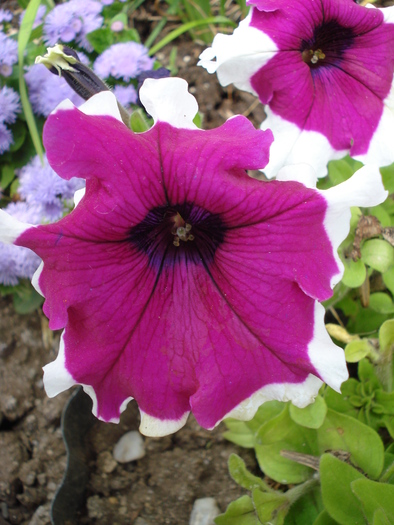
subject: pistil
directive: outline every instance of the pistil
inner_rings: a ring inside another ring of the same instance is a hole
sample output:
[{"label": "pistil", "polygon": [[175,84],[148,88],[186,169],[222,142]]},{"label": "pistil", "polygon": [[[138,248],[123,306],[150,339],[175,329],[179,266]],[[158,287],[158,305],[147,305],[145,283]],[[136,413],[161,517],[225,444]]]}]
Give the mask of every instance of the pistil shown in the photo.
[{"label": "pistil", "polygon": [[177,247],[180,245],[180,240],[185,242],[194,240],[194,235],[190,233],[192,226],[190,223],[186,223],[182,217],[178,212],[173,218],[174,225],[171,230],[171,234],[175,236],[173,241],[173,245]]}]

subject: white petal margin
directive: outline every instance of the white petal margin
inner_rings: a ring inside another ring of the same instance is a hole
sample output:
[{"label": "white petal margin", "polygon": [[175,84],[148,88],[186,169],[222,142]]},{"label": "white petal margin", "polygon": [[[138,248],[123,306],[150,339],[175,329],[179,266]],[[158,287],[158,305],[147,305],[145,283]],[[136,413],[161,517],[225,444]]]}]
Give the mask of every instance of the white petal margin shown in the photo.
[{"label": "white petal margin", "polygon": [[184,79],[176,78],[164,78],[162,79],[146,79],[141,87],[139,95],[140,99],[146,110],[152,117],[155,123],[159,121],[168,123],[177,128],[195,129],[198,127],[192,122],[198,111],[198,105],[195,97],[188,92],[188,84]]},{"label": "white petal margin", "polygon": [[[80,106],[77,109],[87,115],[98,116],[111,116],[123,123],[115,95],[109,91],[103,91],[93,96]],[[53,110],[52,115],[56,114],[57,111],[74,109],[77,107],[68,99],[63,101]]]},{"label": "white petal margin", "polygon": [[178,420],[162,420],[149,415],[141,410],[140,409],[141,421],[139,431],[144,435],[150,437],[162,437],[176,432],[185,425],[189,414],[189,412],[185,412],[182,417]]},{"label": "white petal margin", "polygon": [[39,285],[39,279],[44,267],[44,263],[42,260],[39,266],[35,272],[34,273],[31,282],[34,288],[40,295],[44,297],[44,295]]},{"label": "white petal margin", "polygon": [[342,241],[347,237],[350,228],[351,206],[366,207],[372,207],[384,202],[388,195],[388,193],[384,188],[379,168],[375,165],[367,165],[358,170],[350,179],[327,190],[318,190],[324,198],[328,205],[324,222],[324,226],[332,245],[335,259],[340,270],[338,274],[332,277],[331,282],[332,287],[339,282],[343,273],[343,265],[338,255],[337,251]]},{"label": "white petal margin", "polygon": [[74,193],[74,208],[76,208],[84,196],[86,192],[86,187],[85,187],[78,190]]},{"label": "white petal margin", "polygon": [[0,241],[6,244],[13,244],[18,237],[28,229],[36,226],[26,223],[22,222],[0,209]]},{"label": "white petal margin", "polygon": [[265,106],[265,110],[267,117],[260,126],[263,130],[271,129],[274,136],[274,141],[271,146],[270,151],[270,160],[266,167],[262,170],[268,178],[275,177],[284,165],[304,163],[311,165],[316,171],[317,177],[320,178],[327,175],[327,164],[329,160],[339,159],[343,157],[347,154],[347,150],[335,150],[330,144],[328,140],[323,134],[313,131],[309,131],[303,130],[294,124],[273,113],[269,107]]},{"label": "white petal margin", "polygon": [[51,398],[77,384],[71,375],[67,370],[65,364],[65,355],[64,332],[63,330],[60,339],[59,350],[57,358],[52,362],[43,367],[44,374],[43,378],[44,388],[49,398]]},{"label": "white petal margin", "polygon": [[[389,165],[394,162],[394,81],[393,81],[390,92],[383,102],[384,106],[382,115],[376,130],[371,139],[368,150],[365,154],[356,156],[354,158],[366,164],[371,163],[377,164],[380,166],[384,166]],[[393,13],[393,24],[394,22],[394,11]]]},{"label": "white petal margin", "polygon": [[[256,94],[250,83],[251,77],[273,57],[278,50],[277,46],[269,36],[256,28],[250,27],[250,23],[252,15],[252,8],[249,14],[239,25],[234,31],[232,35],[228,35],[220,34],[216,35],[212,43],[212,47],[205,50],[200,56],[200,60],[197,65],[204,67],[210,73],[217,72],[218,80],[222,86],[226,86],[232,83],[238,88]],[[216,62],[212,60],[216,58]]]},{"label": "white petal margin", "polygon": [[[223,419],[230,417],[243,421],[247,421],[253,418],[259,408],[263,403],[274,400],[285,402],[290,401],[299,408],[303,408],[312,403],[315,399],[323,382],[314,375],[310,374],[303,383],[275,383],[265,386],[253,394],[247,399],[243,401],[223,417]],[[219,421],[216,426],[221,422]]]}]

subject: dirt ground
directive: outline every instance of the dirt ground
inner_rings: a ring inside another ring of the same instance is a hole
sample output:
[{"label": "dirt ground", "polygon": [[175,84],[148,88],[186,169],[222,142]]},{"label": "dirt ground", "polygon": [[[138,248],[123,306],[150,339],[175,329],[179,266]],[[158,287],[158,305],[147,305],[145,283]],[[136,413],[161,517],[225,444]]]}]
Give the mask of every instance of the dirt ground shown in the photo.
[{"label": "dirt ground", "polygon": [[[236,452],[242,456],[253,471],[256,467],[253,453],[235,446],[223,439],[223,424],[212,432],[202,430],[191,416],[185,428],[171,436],[160,438],[145,438],[146,457],[126,464],[116,464],[112,458],[113,446],[126,431],[138,429],[139,423],[138,409],[133,401],[122,416],[120,425],[106,424],[96,420],[87,437],[90,454],[89,477],[84,506],[76,524],[119,525],[188,525],[194,500],[204,497],[214,497],[221,511],[244,492],[228,477],[227,462],[230,453]],[[17,315],[8,299],[0,299],[0,524],[46,525],[50,523],[50,505],[66,470],[66,452],[60,424],[62,410],[73,392],[67,392],[49,400],[43,390],[42,366],[56,358],[59,335],[49,333],[39,312],[26,316]],[[185,40],[178,48],[178,75],[189,81],[191,91],[196,97],[204,117],[204,128],[218,126],[235,113],[246,113],[256,124],[263,119],[263,111],[252,95],[221,89],[214,75],[208,75],[202,68],[196,67],[198,56],[203,48]],[[166,49],[157,56],[165,67],[170,49]]]}]

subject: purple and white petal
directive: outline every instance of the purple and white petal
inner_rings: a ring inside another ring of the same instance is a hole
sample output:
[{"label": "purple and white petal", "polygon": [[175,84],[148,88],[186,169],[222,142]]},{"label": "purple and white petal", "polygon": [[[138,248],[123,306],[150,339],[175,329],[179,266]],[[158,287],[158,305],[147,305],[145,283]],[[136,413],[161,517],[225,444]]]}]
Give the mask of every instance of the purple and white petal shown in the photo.
[{"label": "purple and white petal", "polygon": [[[264,171],[268,177],[275,176],[280,168],[287,163],[306,162],[313,164],[320,178],[327,173],[326,165],[329,160],[339,158],[348,153],[362,162],[386,165],[394,161],[394,116],[391,90],[394,73],[394,7],[380,9],[363,7],[352,0],[336,0],[279,2],[257,0],[252,2],[251,12],[232,36],[216,35],[211,49],[204,51],[200,64],[210,72],[216,71],[221,85],[232,83],[237,87],[256,93],[263,104],[267,105],[267,118],[262,125],[263,129],[272,129],[275,139],[270,162]],[[269,59],[259,62],[258,57],[269,55]],[[261,34],[261,45],[255,31]]]}]

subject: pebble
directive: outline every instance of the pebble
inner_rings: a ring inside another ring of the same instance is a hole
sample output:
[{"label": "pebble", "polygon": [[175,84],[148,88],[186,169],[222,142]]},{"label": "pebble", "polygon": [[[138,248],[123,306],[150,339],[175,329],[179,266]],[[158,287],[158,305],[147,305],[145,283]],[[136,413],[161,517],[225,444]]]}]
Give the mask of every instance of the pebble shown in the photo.
[{"label": "pebble", "polygon": [[123,435],[120,439],[115,446],[113,450],[113,456],[115,460],[119,463],[127,463],[141,458],[145,456],[145,450],[144,441],[141,435],[138,431],[130,431]]},{"label": "pebble", "polygon": [[190,518],[189,525],[214,525],[214,518],[219,515],[220,511],[214,498],[207,497],[195,500],[191,514]]},{"label": "pebble", "polygon": [[107,451],[104,451],[98,455],[97,462],[98,469],[108,474],[113,472],[117,466],[117,462],[113,459],[111,453]]}]

